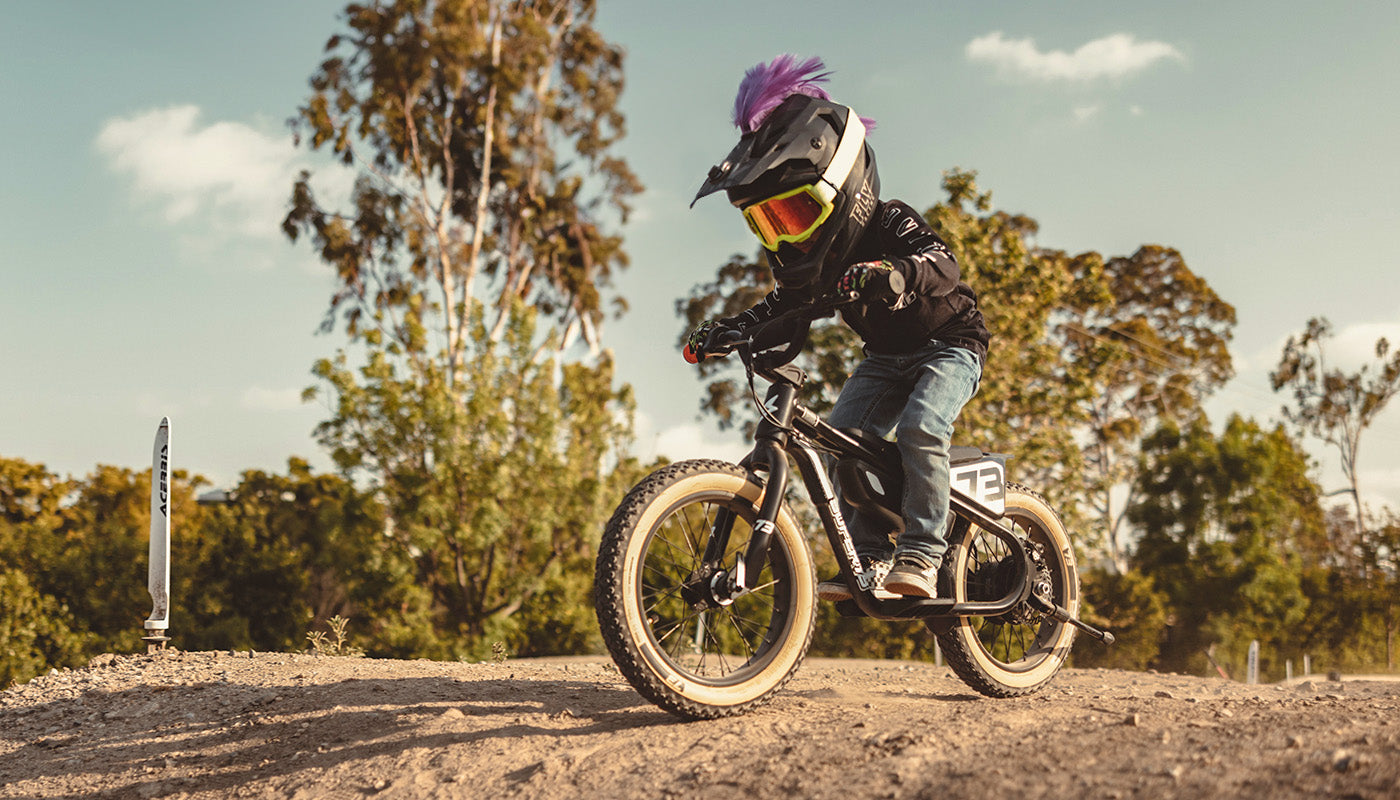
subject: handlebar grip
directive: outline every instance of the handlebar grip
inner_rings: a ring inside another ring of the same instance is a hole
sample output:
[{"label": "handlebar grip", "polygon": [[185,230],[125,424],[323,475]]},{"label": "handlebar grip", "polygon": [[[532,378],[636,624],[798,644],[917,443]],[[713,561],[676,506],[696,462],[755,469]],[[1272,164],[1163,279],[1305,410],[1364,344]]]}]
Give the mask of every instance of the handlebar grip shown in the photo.
[{"label": "handlebar grip", "polygon": [[[718,348],[730,349],[731,348],[746,338],[746,334],[741,330],[731,328],[717,331],[712,335],[713,345]],[[712,343],[707,343],[707,346]]]},{"label": "handlebar grip", "polygon": [[745,336],[744,332],[737,329],[717,327],[707,335],[706,340],[698,351],[692,347],[688,341],[683,348],[682,354],[687,363],[696,364],[710,357],[721,357],[728,354],[738,343],[744,340]]},{"label": "handlebar grip", "polygon": [[906,281],[902,273],[895,269],[891,271],[887,279],[890,293],[897,298],[905,292],[906,285]]}]

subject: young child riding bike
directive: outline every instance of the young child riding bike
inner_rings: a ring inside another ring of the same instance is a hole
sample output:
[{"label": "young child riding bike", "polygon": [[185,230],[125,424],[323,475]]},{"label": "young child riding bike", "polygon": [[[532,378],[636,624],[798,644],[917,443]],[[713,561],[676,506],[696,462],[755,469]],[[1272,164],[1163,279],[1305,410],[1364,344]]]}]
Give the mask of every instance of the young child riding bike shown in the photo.
[{"label": "young child riding bike", "polygon": [[[881,201],[874,153],[865,136],[874,124],[830,98],[823,86],[829,75],[819,57],[799,63],[793,55],[783,55],[748,70],[740,84],[733,119],[742,134],[738,144],[722,162],[711,169],[695,200],[723,189],[761,243],[777,286],[758,304],[737,316],[703,323],[690,335],[686,353],[701,361],[718,333],[765,321],[834,291],[859,293],[858,301],[841,309],[842,320],[863,339],[865,357],[845,383],[827,421],[837,428],[855,428],[883,438],[894,432],[904,467],[902,514],[905,525],[893,547],[883,527],[843,501],[840,507],[861,561],[860,583],[900,596],[936,597],[936,577],[947,547],[945,528],[949,507],[949,447],[955,419],[977,390],[990,339],[973,290],[963,281],[951,250],[912,207],[896,199]],[[844,573],[818,584],[818,596],[827,601],[851,600],[853,581]]]}]

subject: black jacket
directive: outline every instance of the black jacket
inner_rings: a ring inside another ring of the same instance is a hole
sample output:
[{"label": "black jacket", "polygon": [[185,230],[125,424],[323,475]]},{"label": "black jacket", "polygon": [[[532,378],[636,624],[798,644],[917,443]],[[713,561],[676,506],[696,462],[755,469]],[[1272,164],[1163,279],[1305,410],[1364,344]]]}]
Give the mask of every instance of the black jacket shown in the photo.
[{"label": "black jacket", "polygon": [[[865,341],[868,351],[880,353],[904,353],[918,349],[934,338],[970,350],[985,364],[990,337],[977,304],[977,294],[961,278],[957,261],[945,243],[913,208],[899,200],[882,201],[852,256],[853,263],[886,260],[905,278],[906,292],[913,296],[895,311],[882,302],[863,303],[843,309],[841,318]],[[751,309],[721,322],[740,327],[765,320],[810,301],[811,295],[801,290],[775,288]]]}]

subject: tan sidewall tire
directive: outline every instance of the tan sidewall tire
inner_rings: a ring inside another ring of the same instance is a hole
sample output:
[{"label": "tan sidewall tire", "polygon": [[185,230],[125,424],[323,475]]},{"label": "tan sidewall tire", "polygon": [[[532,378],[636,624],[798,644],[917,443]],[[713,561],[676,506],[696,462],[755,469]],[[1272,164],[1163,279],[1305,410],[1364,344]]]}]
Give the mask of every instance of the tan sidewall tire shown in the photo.
[{"label": "tan sidewall tire", "polygon": [[[786,505],[780,509],[773,534],[791,562],[793,593],[791,613],[762,669],[749,679],[735,685],[716,685],[700,682],[671,668],[650,637],[640,603],[638,575],[651,531],[673,505],[700,494],[720,494],[741,498],[756,508],[762,498],[762,488],[748,479],[739,467],[721,462],[680,462],[655,473],[651,495],[638,498],[641,504],[627,515],[622,508],[609,529],[608,536],[625,536],[620,577],[614,589],[622,595],[610,607],[621,610],[629,665],[614,655],[624,673],[643,694],[672,712],[691,718],[723,716],[755,706],[787,682],[801,662],[809,646],[815,619],[815,567],[807,544]],[[638,666],[650,675],[627,674]],[[599,596],[600,616],[606,598]],[[634,493],[646,488],[645,480]]]},{"label": "tan sidewall tire", "polygon": [[[1014,696],[1034,691],[1055,675],[1068,657],[1075,633],[1073,626],[1061,622],[1053,639],[1046,643],[1048,654],[1036,666],[1024,671],[1009,670],[986,653],[970,620],[962,619],[943,638],[951,661],[958,656],[963,657],[964,665],[973,669],[973,675],[963,675],[958,665],[953,666],[964,679],[980,691],[998,696]],[[1008,489],[1006,516],[1011,517],[1023,516],[1033,518],[1037,527],[1045,531],[1059,558],[1050,562],[1051,570],[1067,570],[1068,575],[1061,578],[1065,586],[1064,597],[1055,598],[1073,616],[1077,616],[1079,601],[1079,581],[1072,543],[1057,513],[1039,495],[1012,484]],[[954,575],[964,575],[969,552],[965,540],[956,544],[952,550]],[[954,597],[959,601],[965,600],[965,587],[959,580]],[[979,681],[988,682],[992,685],[978,685]]]}]

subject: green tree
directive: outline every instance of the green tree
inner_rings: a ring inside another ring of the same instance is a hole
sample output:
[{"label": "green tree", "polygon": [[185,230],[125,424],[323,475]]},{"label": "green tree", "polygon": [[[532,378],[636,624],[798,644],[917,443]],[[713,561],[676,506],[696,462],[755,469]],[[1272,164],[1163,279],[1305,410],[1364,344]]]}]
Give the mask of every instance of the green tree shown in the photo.
[{"label": "green tree", "polygon": [[13,524],[33,524],[49,529],[57,528],[61,523],[61,507],[67,495],[72,489],[72,482],[51,473],[43,466],[12,458],[0,457],[0,519]]},{"label": "green tree", "polygon": [[1367,571],[1370,576],[1368,605],[1383,621],[1385,640],[1385,665],[1387,670],[1394,671],[1396,667],[1396,637],[1400,630],[1400,515],[1389,509],[1385,509],[1383,522],[1367,533],[1363,545],[1369,565]]},{"label": "green tree", "polygon": [[1104,647],[1092,645],[1076,647],[1073,654],[1073,665],[1080,667],[1092,666],[1136,670],[1145,670],[1158,661],[1168,622],[1168,600],[1149,577],[1139,570],[1116,571],[1100,567],[1081,572],[1082,584],[1081,615],[1088,621],[1114,632],[1116,639],[1114,646]]},{"label": "green tree", "polygon": [[341,358],[321,362],[316,370],[339,398],[335,416],[318,427],[318,437],[345,472],[365,475],[388,509],[391,542],[416,562],[417,581],[431,593],[443,644],[439,656],[482,655],[492,641],[509,641],[517,652],[567,652],[592,647],[595,627],[588,604],[590,565],[606,515],[638,471],[624,455],[630,442],[632,404],[629,389],[612,389],[612,363],[607,357],[594,366],[535,358],[533,311],[517,307],[517,318],[506,326],[504,341],[492,344],[484,325],[473,325],[473,357],[463,366],[462,379],[470,391],[459,395],[450,389],[443,369],[406,376],[378,352],[357,372]]},{"label": "green tree", "polygon": [[966,280],[975,288],[993,340],[978,395],[962,414],[961,425],[976,445],[1015,454],[1015,479],[1032,485],[1052,499],[1071,523],[1077,519],[1083,472],[1082,451],[1076,436],[1086,420],[1085,407],[1096,391],[1089,365],[1067,357],[1066,334],[1060,323],[1067,309],[1087,310],[1105,307],[1112,299],[1104,276],[1102,256],[1092,251],[1075,255],[1034,245],[1039,223],[1027,216],[992,210],[991,194],[976,187],[974,173],[953,171],[944,176],[948,199],[925,213],[939,234],[954,248]]},{"label": "green tree", "polygon": [[[1305,655],[1310,655],[1314,670],[1354,672],[1372,672],[1387,668],[1384,662],[1386,639],[1385,619],[1376,613],[1374,588],[1352,574],[1338,568],[1314,567],[1303,570],[1303,589],[1309,600],[1309,612],[1298,625],[1290,652],[1296,663]],[[1342,521],[1348,529],[1355,526],[1349,516]]]},{"label": "green tree", "polygon": [[[1285,417],[1301,431],[1336,447],[1354,504],[1356,538],[1360,538],[1366,528],[1359,486],[1357,461],[1362,434],[1400,389],[1400,351],[1391,354],[1389,341],[1382,336],[1375,344],[1376,363],[1363,365],[1358,371],[1350,374],[1327,364],[1326,342],[1332,335],[1332,325],[1324,318],[1312,318],[1303,333],[1288,340],[1278,366],[1270,376],[1275,392],[1290,387],[1295,404],[1284,408]],[[1360,541],[1338,542],[1342,552],[1357,555]]]},{"label": "green tree", "polygon": [[0,688],[30,679],[53,666],[76,666],[91,643],[91,634],[75,619],[64,603],[33,583],[42,576],[44,564],[63,552],[64,503],[75,484],[48,471],[45,467],[19,459],[0,457]]},{"label": "green tree", "polygon": [[327,148],[359,171],[350,208],[340,212],[320,206],[306,174],[296,182],[284,230],[291,239],[310,234],[323,260],[335,268],[342,287],[332,300],[323,326],[328,330],[342,317],[352,338],[411,360],[440,357],[452,386],[469,355],[472,314],[490,309],[492,338],[499,339],[517,299],[534,306],[562,327],[561,347],[580,335],[594,348],[603,314],[602,289],[626,261],[620,238],[603,232],[599,216],[611,211],[625,222],[628,198],[641,189],[626,163],[609,152],[624,131],[617,105],[622,85],[622,53],[593,29],[594,3],[584,0],[521,3],[502,0],[399,0],[347,6],[345,31],[330,38],[325,61],[311,80],[312,95],[292,122],[299,139],[314,149]]},{"label": "green tree", "polygon": [[1133,504],[1134,480],[1142,437],[1157,419],[1188,423],[1199,414],[1205,398],[1234,374],[1228,347],[1235,321],[1235,309],[1188,267],[1178,250],[1147,244],[1130,256],[1107,259],[1102,270],[1113,301],[1070,313],[1061,324],[1067,348],[1060,356],[1088,370],[1095,390],[1086,394],[1086,494],[1094,516],[1100,520],[1106,563],[1121,572],[1127,567],[1126,509]]},{"label": "green tree", "polygon": [[4,568],[0,573],[0,690],[14,683],[22,683],[52,667],[59,666],[73,667],[81,664],[91,637],[76,622],[67,608],[50,595],[43,594],[33,587],[22,570]]},{"label": "green tree", "polygon": [[1166,595],[1173,623],[1157,665],[1168,669],[1204,671],[1205,652],[1218,646],[1228,660],[1241,665],[1250,640],[1258,639],[1275,654],[1291,640],[1292,628],[1301,621],[1308,605],[1302,586],[1304,554],[1317,552],[1326,538],[1318,488],[1308,476],[1308,459],[1281,426],[1266,432],[1254,422],[1234,415],[1217,438],[1201,417],[1184,430],[1168,422],[1146,439],[1136,497],[1128,516],[1142,533],[1131,562]]},{"label": "green tree", "polygon": [[[78,657],[105,651],[131,652],[141,648],[142,622],[151,603],[147,590],[150,472],[100,465],[83,480],[61,479],[39,466],[12,459],[0,459],[0,498],[6,503],[7,515],[0,522],[0,561],[10,573],[5,589],[20,616],[28,612],[45,618],[13,623],[49,643],[30,652],[45,652],[50,664],[72,665]],[[176,556],[172,576],[174,594],[178,597],[182,580],[188,584],[194,533],[202,528],[203,512],[193,500],[201,479],[176,470],[171,481],[172,518],[177,521],[172,546]],[[176,616],[176,626],[191,624]]]},{"label": "green tree", "polygon": [[[612,358],[598,347],[607,286],[626,261],[619,237],[605,232],[606,222],[626,222],[629,198],[641,189],[625,162],[611,153],[624,128],[617,104],[622,86],[622,52],[592,28],[596,5],[588,0],[521,3],[502,0],[402,0],[351,5],[292,127],[314,149],[327,148],[359,172],[349,210],[323,209],[306,174],[295,184],[284,230],[293,240],[306,234],[341,280],[322,326],[329,331],[342,322],[355,350],[366,355],[358,368],[344,351],[314,367],[333,414],[317,431],[345,473],[362,477],[385,506],[391,540],[431,598],[440,656],[478,654],[498,640],[518,650],[575,650],[591,643],[593,623],[582,616],[588,589],[575,575],[618,495],[612,483],[630,435],[630,390],[613,388]],[[590,347],[591,364],[561,364],[549,356],[581,338]]]},{"label": "green tree", "polygon": [[[72,503],[66,507],[60,547],[41,567],[44,590],[62,599],[81,622],[98,636],[102,651],[131,652],[141,648],[142,621],[152,606],[147,587],[150,515],[150,471],[100,465],[79,483]],[[171,518],[179,529],[172,533],[172,553],[179,560],[182,533],[190,524],[194,490],[186,474],[180,472],[171,479]],[[172,565],[172,584],[180,567]]]},{"label": "green tree", "polygon": [[431,654],[434,644],[428,594],[417,586],[412,561],[388,543],[383,509],[373,497],[340,476],[314,473],[304,461],[292,458],[286,476],[256,471],[245,472],[226,503],[212,509],[199,529],[183,535],[186,567],[176,585],[174,604],[190,622],[181,625],[180,643],[187,648],[251,648],[261,650],[287,650],[305,647],[307,630],[325,627],[330,618],[340,616],[351,620],[351,643],[374,655],[408,657]]}]

